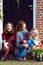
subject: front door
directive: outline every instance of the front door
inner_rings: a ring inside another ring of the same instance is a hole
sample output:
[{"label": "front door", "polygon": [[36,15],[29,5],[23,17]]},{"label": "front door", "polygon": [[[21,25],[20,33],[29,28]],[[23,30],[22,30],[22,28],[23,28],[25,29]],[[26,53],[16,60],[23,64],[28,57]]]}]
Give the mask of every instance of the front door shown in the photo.
[{"label": "front door", "polygon": [[16,24],[17,24],[19,20],[24,20],[25,21],[27,25],[27,29],[30,31],[31,28],[33,28],[33,0],[3,0],[4,4],[3,2],[3,8],[4,20],[3,25],[7,24],[5,23],[9,21],[10,21],[14,23],[14,26],[16,26]]}]

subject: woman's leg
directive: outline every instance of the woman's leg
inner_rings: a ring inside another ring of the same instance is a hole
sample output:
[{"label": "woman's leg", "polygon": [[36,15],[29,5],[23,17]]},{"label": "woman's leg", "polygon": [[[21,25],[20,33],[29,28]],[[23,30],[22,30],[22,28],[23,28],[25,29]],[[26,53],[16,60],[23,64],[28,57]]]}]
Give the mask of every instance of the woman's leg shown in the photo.
[{"label": "woman's leg", "polygon": [[6,48],[4,55],[3,54],[4,59],[7,59],[10,49],[10,48],[9,46],[7,50]]},{"label": "woman's leg", "polygon": [[6,48],[4,53],[3,56],[6,60],[8,56],[10,51],[13,52],[13,45],[10,43],[8,43],[8,48]]},{"label": "woman's leg", "polygon": [[19,48],[19,53],[16,57],[16,60],[20,60],[18,59],[21,58],[27,54],[27,50],[29,49],[26,48],[21,48],[20,50]]},{"label": "woman's leg", "polygon": [[10,52],[12,52],[13,54],[14,48],[12,44],[11,42],[10,44]]},{"label": "woman's leg", "polygon": [[22,46],[21,44],[22,48],[19,48],[19,54],[16,56],[16,60],[19,60],[17,59],[24,57],[22,56],[26,56],[27,52],[29,47],[28,44],[22,44]]}]

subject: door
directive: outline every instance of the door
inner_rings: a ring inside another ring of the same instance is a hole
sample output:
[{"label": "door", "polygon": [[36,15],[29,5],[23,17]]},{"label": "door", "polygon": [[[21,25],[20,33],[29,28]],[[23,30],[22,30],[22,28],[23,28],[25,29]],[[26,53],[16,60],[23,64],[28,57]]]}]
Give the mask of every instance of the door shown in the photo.
[{"label": "door", "polygon": [[17,24],[19,20],[24,20],[25,21],[27,25],[27,29],[30,31],[31,28],[33,28],[33,0],[3,0],[4,4],[3,2],[3,12],[4,16],[3,27],[6,23],[6,22],[10,21],[14,23],[14,26],[16,26],[16,24]]}]

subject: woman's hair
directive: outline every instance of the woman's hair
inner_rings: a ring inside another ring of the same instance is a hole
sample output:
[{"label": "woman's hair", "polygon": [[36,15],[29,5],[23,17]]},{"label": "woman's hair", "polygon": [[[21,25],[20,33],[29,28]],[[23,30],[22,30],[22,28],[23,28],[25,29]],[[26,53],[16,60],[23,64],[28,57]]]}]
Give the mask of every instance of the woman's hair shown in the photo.
[{"label": "woman's hair", "polygon": [[27,24],[22,20],[20,20],[16,26],[16,27],[15,31],[18,32],[16,31],[22,30],[23,26],[23,24]]},{"label": "woman's hair", "polygon": [[4,28],[3,33],[8,34],[7,27],[8,24],[10,23],[12,25],[12,29],[10,33],[13,34],[14,34],[14,28],[13,23],[9,22],[8,21]]}]

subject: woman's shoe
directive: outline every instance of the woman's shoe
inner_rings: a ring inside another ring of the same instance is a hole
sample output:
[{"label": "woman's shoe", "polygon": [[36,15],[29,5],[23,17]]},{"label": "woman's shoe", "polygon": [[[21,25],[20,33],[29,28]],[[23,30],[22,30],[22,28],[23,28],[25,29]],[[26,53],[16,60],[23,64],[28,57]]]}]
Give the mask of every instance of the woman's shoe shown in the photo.
[{"label": "woman's shoe", "polygon": [[17,59],[20,61],[23,61],[23,59],[21,58]]},{"label": "woman's shoe", "polygon": [[23,60],[26,61],[26,57],[24,55]]},{"label": "woman's shoe", "polygon": [[1,60],[4,61],[6,60],[3,56]]}]

